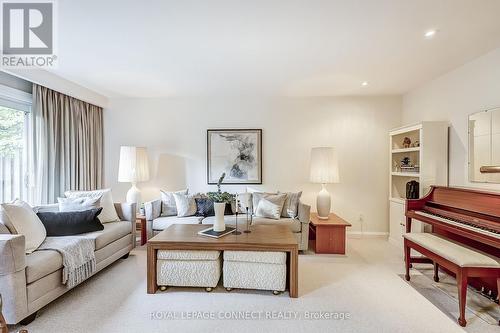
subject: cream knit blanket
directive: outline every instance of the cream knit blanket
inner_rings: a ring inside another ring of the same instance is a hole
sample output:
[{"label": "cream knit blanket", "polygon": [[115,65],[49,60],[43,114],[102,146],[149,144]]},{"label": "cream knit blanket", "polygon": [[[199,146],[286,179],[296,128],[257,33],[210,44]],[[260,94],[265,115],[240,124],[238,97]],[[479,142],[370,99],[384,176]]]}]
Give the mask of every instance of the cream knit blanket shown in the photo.
[{"label": "cream knit blanket", "polygon": [[95,241],[96,240],[79,236],[62,236],[58,237],[47,237],[37,250],[54,250],[60,253],[63,259],[63,266],[62,283],[71,288],[79,284],[91,276],[96,272],[95,245]]}]

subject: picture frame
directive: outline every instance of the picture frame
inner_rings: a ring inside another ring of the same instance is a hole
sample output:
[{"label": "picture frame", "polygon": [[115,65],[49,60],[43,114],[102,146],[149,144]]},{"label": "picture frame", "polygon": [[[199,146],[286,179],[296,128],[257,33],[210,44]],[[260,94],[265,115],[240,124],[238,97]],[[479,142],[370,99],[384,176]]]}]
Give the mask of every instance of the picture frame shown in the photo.
[{"label": "picture frame", "polygon": [[207,129],[207,184],[216,184],[223,173],[227,174],[222,184],[262,184],[262,129]]}]

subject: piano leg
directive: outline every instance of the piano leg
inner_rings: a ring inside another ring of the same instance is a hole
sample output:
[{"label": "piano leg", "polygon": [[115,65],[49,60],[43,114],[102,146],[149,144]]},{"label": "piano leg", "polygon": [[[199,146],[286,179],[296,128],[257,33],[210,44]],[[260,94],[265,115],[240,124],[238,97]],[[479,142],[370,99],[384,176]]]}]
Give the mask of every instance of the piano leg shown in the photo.
[{"label": "piano leg", "polygon": [[407,241],[408,240],[404,239],[404,245],[405,263],[405,279],[408,281],[410,281],[410,276],[409,272],[411,263],[410,252],[410,248],[407,243]]},{"label": "piano leg", "polygon": [[460,268],[457,273],[456,275],[457,283],[459,298],[459,315],[458,322],[460,326],[464,327],[466,326],[465,311],[466,305],[467,283],[467,273],[466,269],[462,268]]},{"label": "piano leg", "polygon": [[432,263],[434,264],[434,280],[435,282],[439,282],[439,264],[436,262]]}]

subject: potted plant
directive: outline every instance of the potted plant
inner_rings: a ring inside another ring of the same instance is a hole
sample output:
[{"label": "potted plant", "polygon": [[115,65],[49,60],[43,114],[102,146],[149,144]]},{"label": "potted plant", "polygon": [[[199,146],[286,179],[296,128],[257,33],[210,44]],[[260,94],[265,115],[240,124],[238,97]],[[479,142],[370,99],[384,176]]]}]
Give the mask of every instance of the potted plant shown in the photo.
[{"label": "potted plant", "polygon": [[226,174],[224,172],[219,179],[217,185],[217,192],[208,192],[207,195],[209,199],[213,201],[214,205],[215,217],[215,222],[213,226],[213,231],[224,231],[225,229],[224,217],[225,207],[226,204],[231,204],[234,199],[234,195],[227,192],[221,192],[221,185],[224,179]]}]

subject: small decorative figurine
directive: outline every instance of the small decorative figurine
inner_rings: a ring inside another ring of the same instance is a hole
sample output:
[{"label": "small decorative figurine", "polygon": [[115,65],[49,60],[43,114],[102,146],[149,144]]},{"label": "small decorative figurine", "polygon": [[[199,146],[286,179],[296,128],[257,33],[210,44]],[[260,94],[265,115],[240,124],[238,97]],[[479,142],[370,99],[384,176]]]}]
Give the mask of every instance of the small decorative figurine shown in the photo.
[{"label": "small decorative figurine", "polygon": [[405,137],[403,141],[403,147],[406,148],[410,148],[411,146],[411,139],[409,137]]},{"label": "small decorative figurine", "polygon": [[401,166],[404,167],[409,167],[410,165],[410,158],[408,157],[404,157],[401,161]]}]

